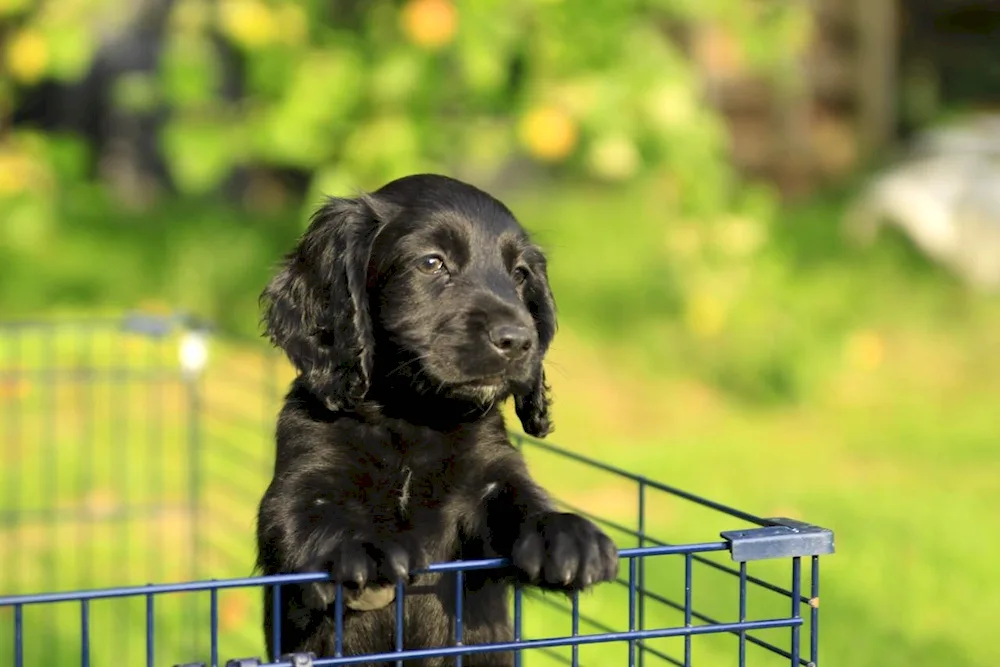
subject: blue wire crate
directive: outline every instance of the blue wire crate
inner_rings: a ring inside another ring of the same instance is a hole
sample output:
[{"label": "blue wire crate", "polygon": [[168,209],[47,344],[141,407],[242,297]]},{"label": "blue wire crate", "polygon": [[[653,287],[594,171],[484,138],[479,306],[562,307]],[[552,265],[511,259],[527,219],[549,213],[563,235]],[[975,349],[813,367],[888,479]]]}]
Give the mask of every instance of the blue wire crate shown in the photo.
[{"label": "blue wire crate", "polygon": [[[749,664],[748,645],[777,657],[781,664],[818,666],[820,557],[834,552],[833,534],[829,530],[788,519],[764,519],[548,444],[515,435],[515,441],[526,449],[534,448],[633,483],[639,510],[634,529],[563,502],[564,508],[582,512],[614,532],[632,536],[637,545],[621,548],[622,575],[605,587],[622,589],[627,599],[619,619],[597,619],[581,610],[588,593],[560,597],[518,586],[513,597],[514,642],[474,646],[462,645],[462,596],[456,596],[455,645],[404,651],[402,639],[402,605],[397,605],[396,652],[361,656],[284,656],[278,662],[221,655],[219,644],[219,600],[226,591],[239,588],[276,587],[275,605],[280,603],[281,585],[325,581],[329,576],[320,573],[230,579],[1,597],[0,608],[12,609],[13,667],[25,667],[24,654],[26,643],[45,639],[34,635],[24,618],[26,608],[54,603],[75,603],[79,612],[79,666],[92,666],[91,607],[98,601],[134,598],[145,601],[145,663],[152,667],[156,653],[155,615],[158,599],[177,593],[199,593],[209,601],[204,618],[204,632],[209,644],[208,655],[178,664],[281,667],[353,665],[374,663],[401,664],[403,660],[437,657],[451,658],[458,667],[479,653],[514,650],[518,666],[532,661],[528,654],[543,651],[562,664],[582,665],[581,651],[591,645],[614,644],[624,647],[620,665],[673,664],[688,667],[693,664],[693,639],[706,635],[732,635],[732,655],[740,667]],[[708,510],[729,520],[743,522],[749,526],[721,532],[715,541],[669,544],[647,531],[649,498],[656,492]],[[718,597],[732,608],[727,614],[704,614],[695,606],[696,572],[702,568],[731,578],[732,595]],[[568,617],[571,631],[530,638],[524,632],[526,606],[553,608]],[[679,559],[682,570],[682,597],[676,600],[647,583],[658,560]],[[460,592],[465,572],[509,566],[507,561],[500,559],[443,563],[430,566],[426,571],[455,575]],[[785,613],[760,616],[748,613],[748,603],[754,589],[785,599]],[[760,562],[787,567],[789,586],[785,587],[748,573],[751,563]],[[679,638],[683,650],[674,655],[658,648],[656,641]],[[653,609],[677,611],[678,623],[664,623],[662,613],[653,615]],[[335,604],[338,627],[342,622],[342,597],[339,589]],[[757,635],[783,629],[784,642]],[[803,593],[803,558],[809,570],[808,593]],[[396,600],[405,600],[405,588],[399,583]],[[281,624],[274,628],[277,646]],[[605,610],[610,596],[603,596]]]},{"label": "blue wire crate", "polygon": [[[245,465],[266,473],[268,461],[248,461],[247,451],[269,447],[270,420],[238,424],[242,451],[213,431],[213,424],[233,418],[201,390],[197,373],[176,366],[176,345],[192,327],[177,318],[131,316],[79,323],[34,322],[1,329],[0,370],[5,381],[33,380],[46,400],[59,397],[61,377],[89,384],[105,375],[127,403],[147,406],[151,417],[131,428],[121,415],[101,414],[120,425],[107,434],[115,441],[138,430],[149,434],[147,450],[157,452],[167,445],[162,432],[184,434],[176,449],[187,453],[180,482],[195,520],[178,544],[157,536],[149,549],[159,554],[147,568],[140,561],[119,573],[121,586],[61,592],[9,595],[31,554],[0,562],[7,571],[0,579],[0,667],[139,665],[277,666],[392,664],[423,658],[444,658],[446,664],[471,667],[484,652],[513,651],[517,665],[645,666],[650,665],[819,665],[819,558],[835,551],[832,531],[789,519],[765,519],[519,433],[511,436],[531,465],[559,471],[581,489],[605,489],[558,499],[563,509],[581,514],[602,525],[621,548],[619,579],[571,596],[516,587],[512,600],[515,635],[511,643],[471,646],[462,644],[463,620],[459,612],[452,645],[418,650],[403,648],[402,605],[397,605],[396,653],[360,656],[285,656],[273,663],[263,657],[263,635],[257,617],[238,620],[238,634],[226,629],[226,608],[235,596],[252,593],[254,610],[259,611],[265,586],[275,587],[279,605],[281,585],[327,580],[323,573],[260,577],[230,577],[251,570],[243,553],[228,560],[213,552],[211,533],[220,512],[207,499],[221,492],[233,500],[223,513],[227,521],[246,524],[247,549],[252,548],[251,516],[261,489],[210,485],[222,479],[211,465]],[[82,548],[72,537],[88,536],[87,544],[127,539],[128,532],[100,533],[92,517],[75,517],[92,523],[65,532],[56,521],[65,509],[43,504],[43,517],[10,485],[1,496],[7,499],[8,550],[16,555],[38,521],[50,518],[53,548]],[[31,426],[26,407],[9,401],[3,409],[6,442],[40,450],[39,471],[59,478],[61,434],[46,426]],[[169,378],[183,393],[184,419],[173,425],[157,408],[161,394],[145,389],[151,376]],[[460,593],[466,572],[510,566],[504,559],[433,564],[426,570],[456,577]],[[87,337],[116,331],[143,339],[153,347],[139,349],[145,365],[131,364],[120,340]],[[161,581],[162,564],[189,562],[197,568],[183,567],[177,584],[132,585],[138,575]],[[80,444],[98,457],[121,451],[117,442],[101,444],[90,426]],[[255,420],[272,413],[281,391],[259,385],[270,401],[252,410]],[[79,579],[47,576],[41,579],[48,590],[72,586]],[[92,362],[103,345],[113,352],[107,364]],[[23,486],[32,472],[15,469],[11,478]],[[19,352],[38,347],[40,365]],[[170,488],[172,478],[164,477],[154,486]],[[54,559],[38,564],[43,570],[63,561]],[[238,378],[243,390],[258,378]],[[98,399],[84,397],[83,406],[96,406]],[[94,549],[86,562],[106,556]],[[53,489],[54,479],[44,479],[42,489]],[[343,614],[340,590],[334,608]],[[407,598],[400,584],[395,600]],[[110,549],[111,558],[130,552]],[[454,604],[460,613],[463,601],[459,594]],[[72,477],[84,489],[88,479]]]}]

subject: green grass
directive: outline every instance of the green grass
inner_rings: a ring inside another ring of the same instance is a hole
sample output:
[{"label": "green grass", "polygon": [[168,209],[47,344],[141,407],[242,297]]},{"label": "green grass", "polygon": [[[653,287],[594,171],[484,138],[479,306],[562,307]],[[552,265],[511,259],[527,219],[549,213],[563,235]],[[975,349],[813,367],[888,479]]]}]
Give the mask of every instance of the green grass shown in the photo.
[{"label": "green grass", "polygon": [[[158,340],[121,332],[111,325],[82,328],[71,324],[56,328],[35,328],[3,334],[0,367],[6,372],[0,394],[5,447],[0,451],[0,565],[0,585],[7,594],[249,576],[253,566],[253,506],[265,486],[270,457],[265,410],[274,411],[273,394],[261,392],[265,379],[263,359],[255,367],[228,359],[226,349],[216,350],[220,369],[200,382],[187,381],[176,364],[179,332]],[[92,664],[145,664],[145,598],[99,601],[91,606]],[[156,643],[158,664],[173,664],[197,657],[209,618],[208,595],[173,594],[157,599]],[[25,664],[53,664],[79,655],[80,611],[77,604],[25,608]],[[240,648],[258,644],[259,611],[253,591],[237,590],[220,595],[221,648],[240,654]],[[0,655],[11,656],[11,609],[0,612]],[[191,449],[192,436],[208,446]]]},{"label": "green grass", "polygon": [[[1000,596],[993,572],[1000,540],[992,530],[1000,500],[1000,450],[997,446],[1000,358],[995,354],[1000,307],[996,299],[970,295],[895,237],[868,253],[843,245],[836,224],[844,193],[785,210],[741,310],[714,337],[698,338],[677,323],[678,304],[661,248],[665,219],[654,187],[621,192],[566,190],[516,195],[509,202],[550,251],[552,281],[563,320],[548,370],[556,401],[554,442],[761,515],[790,515],[835,529],[839,553],[823,560],[821,664],[859,667],[987,665]],[[11,313],[47,308],[131,307],[145,300],[172,303],[222,321],[233,335],[255,330],[255,297],[281,247],[297,233],[298,223],[248,221],[198,208],[169,232],[91,219],[65,232],[53,250],[67,261],[41,264],[26,254],[7,264],[14,279],[0,288],[0,303]],[[205,477],[226,483],[205,491],[204,576],[242,576],[250,572],[253,506],[266,481],[272,402],[256,350],[219,342],[204,387]],[[87,421],[71,391],[63,398],[58,429],[43,430],[44,387],[0,398],[0,419],[24,415],[23,433],[41,446],[25,449],[29,474],[19,481],[18,507],[51,499],[71,508],[80,501],[77,473],[58,478],[54,489],[34,482],[56,457],[68,472],[80,470],[72,446],[82,427],[108,450],[91,479],[114,492],[99,498],[139,500],[151,489],[140,466],[124,478],[108,464],[126,432],[138,467],[156,429],[170,442],[183,442],[184,419],[156,424],[149,390],[133,397],[126,429],[101,415]],[[531,455],[532,470],[557,495],[625,521],[635,518],[634,491],[603,477]],[[669,541],[712,541],[727,525],[674,501],[650,505],[650,528]],[[261,654],[256,595],[236,591],[225,594],[224,654]],[[95,581],[117,583],[127,575],[117,563],[121,554],[155,553],[156,524],[147,524],[126,543],[110,528]],[[696,567],[694,600],[711,615],[731,620],[737,611],[735,582]],[[40,563],[73,563],[63,536],[59,549],[29,553],[37,567],[18,581],[18,589],[75,585],[76,579],[54,580]],[[619,627],[626,621],[624,591],[606,587],[585,597],[582,608]],[[736,640],[727,636],[694,639],[694,665],[734,665]],[[529,637],[569,632],[567,618],[536,604],[527,611]],[[650,588],[678,597],[680,558],[649,566]],[[33,642],[77,648],[75,612],[68,610],[62,624]],[[191,267],[232,233],[241,252],[222,253],[212,273],[194,278]],[[622,664],[623,647],[581,648],[584,665]],[[183,637],[185,611],[162,609],[165,661],[171,627]],[[751,612],[760,616],[786,613],[785,602],[762,595],[751,598]],[[183,480],[185,456],[177,450],[162,475]],[[761,564],[761,572],[785,585],[788,568]],[[9,461],[0,472],[0,510],[11,484]],[[751,647],[749,665],[785,664]],[[44,359],[44,341],[26,338],[30,359]],[[680,615],[653,610],[649,621],[676,625]],[[129,624],[132,651],[141,651],[143,629]],[[98,403],[114,397],[110,384],[91,397]],[[663,641],[675,655],[684,642]],[[168,550],[164,563],[185,564]],[[610,241],[606,225],[622,225]],[[244,463],[245,474],[233,475],[234,463]],[[0,627],[0,652],[10,636]],[[172,487],[183,503],[183,482]],[[787,632],[768,634],[786,644]],[[108,628],[126,628],[109,616]],[[163,403],[179,416],[185,408]],[[532,656],[529,665],[550,664]]]},{"label": "green grass", "polygon": [[[30,512],[36,517],[3,526],[0,552],[5,592],[34,592],[249,575],[252,565],[252,510],[267,480],[270,444],[265,415],[274,415],[276,392],[290,374],[284,365],[271,376],[271,359],[250,348],[222,344],[214,346],[208,374],[195,386],[182,381],[171,355],[179,341],[176,335],[157,342],[102,329],[87,335],[69,327],[63,331],[33,330],[7,342],[4,368],[18,371],[18,379],[5,384],[4,416],[9,429],[0,484],[5,490],[0,511]],[[573,502],[628,526],[636,521],[636,491],[613,476],[528,448],[529,459],[545,481]],[[91,654],[94,664],[109,664],[123,657],[140,664],[145,656],[144,598],[101,602],[91,604]],[[207,595],[173,595],[157,601],[156,656],[162,665],[205,657],[204,631],[209,615]],[[25,612],[27,665],[71,660],[79,651],[79,608],[64,604],[46,608],[29,607]],[[223,591],[220,647],[224,656],[261,654],[259,601],[251,591]],[[698,609],[725,620],[733,615],[735,582],[698,565]],[[620,631],[627,628],[627,593],[623,587],[609,586],[583,597],[582,612]],[[572,632],[566,613],[554,610],[550,604],[530,599],[526,604],[525,637],[549,637]],[[649,590],[682,601],[683,558],[663,557],[648,564]],[[658,519],[661,508],[683,509],[683,504],[649,493],[650,532],[662,539],[681,539],[681,533]],[[197,455],[204,483],[197,487],[198,513],[191,512],[193,453],[186,447],[192,424],[205,445]],[[683,539],[714,540],[718,530],[735,526],[703,512]],[[621,662],[626,647],[609,645],[581,648],[581,658],[598,665]],[[652,602],[646,620],[651,627],[682,624],[682,616]],[[751,619],[785,616],[787,604],[776,609],[775,601],[751,597]],[[595,507],[588,491],[602,491],[611,483],[610,504]],[[572,486],[547,478],[546,471],[557,471],[575,480]],[[715,643],[715,653],[721,657],[732,651],[733,640]],[[659,640],[650,647],[676,651],[677,640]],[[547,664],[545,654],[537,653],[529,664]],[[611,533],[623,545],[632,544],[628,535]],[[75,374],[88,369],[94,372],[81,382]],[[712,638],[696,641],[711,652]],[[601,630],[583,622],[583,633]],[[9,654],[11,646],[0,643],[0,654]]]}]

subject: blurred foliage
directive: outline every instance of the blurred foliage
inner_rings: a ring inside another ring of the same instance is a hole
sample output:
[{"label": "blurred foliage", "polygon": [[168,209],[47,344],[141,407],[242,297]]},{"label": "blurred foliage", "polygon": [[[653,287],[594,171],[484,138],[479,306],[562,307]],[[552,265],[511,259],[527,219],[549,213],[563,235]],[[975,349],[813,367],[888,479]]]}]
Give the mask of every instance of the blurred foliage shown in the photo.
[{"label": "blurred foliage", "polygon": [[[993,548],[969,549],[967,537],[996,514],[995,429],[997,302],[970,296],[897,237],[863,257],[846,249],[837,235],[839,197],[780,212],[770,190],[739,182],[727,163],[725,130],[703,95],[704,82],[754,70],[789,85],[788,59],[810,40],[809,3],[774,0],[302,0],[176,0],[168,17],[163,51],[154,72],[133,71],[114,78],[115,110],[139,113],[168,109],[156,138],[178,195],[128,205],[95,175],[95,147],[81,137],[8,123],[21,101],[48,82],[79,83],[97,66],[102,52],[146,4],[109,0],[0,0],[0,311],[5,317],[48,310],[182,308],[213,320],[228,334],[257,338],[257,296],[276,260],[293,242],[320,193],[345,195],[415,170],[436,170],[491,184],[549,251],[551,276],[564,327],[551,366],[559,414],[559,442],[760,513],[800,516],[837,529],[843,553],[831,559],[823,595],[829,625],[823,651],[843,665],[986,664],[981,642],[995,623],[994,595],[975,595],[991,572]],[[294,170],[306,175],[305,200],[283,198],[258,185],[240,209],[219,199],[222,183],[235,169]],[[759,406],[799,402],[795,409],[751,412],[717,398],[714,389]],[[581,490],[581,479],[549,467],[554,490]],[[670,510],[655,513],[672,532],[687,526]],[[530,187],[507,188],[512,172]]]},{"label": "blurred foliage", "polygon": [[[644,334],[594,322],[593,317],[626,323],[638,310],[626,292],[641,284],[641,306],[651,321],[650,339],[669,333],[691,367],[742,394],[763,399],[795,397],[799,381],[783,360],[800,341],[793,322],[786,322],[770,289],[784,279],[781,267],[768,259],[776,199],[767,188],[741,184],[728,163],[726,129],[702,95],[706,78],[753,71],[780,81],[790,57],[808,43],[811,23],[805,4],[735,0],[371,0],[175,0],[169,7],[158,64],[153,72],[130,71],[113,79],[113,105],[126,112],[168,111],[157,139],[177,196],[131,211],[95,178],[93,147],[79,137],[16,126],[0,133],[0,256],[11,277],[0,290],[0,300],[10,312],[44,304],[109,302],[125,306],[153,297],[194,310],[242,334],[256,326],[255,298],[278,254],[288,248],[320,194],[347,194],[417,170],[448,172],[481,183],[503,183],[508,173],[550,176],[543,198],[561,194],[551,179],[572,182],[580,206],[559,210],[538,203],[516,211],[557,253],[566,311],[612,336]],[[0,119],[28,90],[45,81],[78,81],[90,71],[115,30],[133,30],[152,0],[128,6],[114,0],[0,0],[3,24]],[[293,170],[307,175],[306,200],[269,205],[267,187],[252,187],[245,211],[218,204],[216,195],[235,168]],[[760,341],[759,355],[725,346],[725,331],[744,326]],[[588,268],[612,254],[618,256],[616,280]],[[603,205],[577,195],[593,188],[618,193]],[[608,244],[608,230],[626,231]]]},{"label": "blurred foliage", "polygon": [[[673,0],[516,0],[317,1],[313,0],[177,0],[171,3],[156,73],[121,76],[116,82],[114,104],[133,110],[164,106],[172,112],[159,138],[173,176],[183,193],[208,192],[235,166],[252,164],[299,168],[314,174],[314,188],[333,192],[417,170],[465,168],[487,176],[518,154],[608,180],[628,180],[648,170],[671,171],[684,187],[681,207],[706,216],[728,205],[724,141],[715,116],[700,106],[700,81],[689,59],[667,32],[672,25],[710,25],[715,39],[706,41],[709,61],[739,61],[738,66],[776,72],[809,38],[808,12],[794,3]],[[73,81],[86,74],[106,32],[130,25],[121,3],[110,0],[2,0],[0,14],[5,23],[0,89],[9,94],[44,80]],[[237,100],[223,94],[223,53],[239,53],[241,94]],[[38,171],[50,174],[69,167],[29,152],[8,132],[4,154],[40,162]],[[20,183],[4,183],[5,194],[45,190],[46,182],[40,175]],[[153,0],[135,3],[136,15]]]}]

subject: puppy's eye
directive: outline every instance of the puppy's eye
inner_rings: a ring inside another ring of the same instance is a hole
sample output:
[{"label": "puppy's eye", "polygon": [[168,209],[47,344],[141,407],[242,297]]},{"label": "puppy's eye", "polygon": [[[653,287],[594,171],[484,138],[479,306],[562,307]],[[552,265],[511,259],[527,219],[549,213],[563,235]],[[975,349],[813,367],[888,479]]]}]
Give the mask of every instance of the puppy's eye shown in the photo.
[{"label": "puppy's eye", "polygon": [[420,271],[427,274],[437,274],[444,270],[445,267],[443,258],[438,255],[427,255],[418,260],[417,266]]},{"label": "puppy's eye", "polygon": [[521,266],[517,266],[514,270],[512,275],[515,283],[519,285],[524,283],[529,277],[529,272],[526,267]]}]

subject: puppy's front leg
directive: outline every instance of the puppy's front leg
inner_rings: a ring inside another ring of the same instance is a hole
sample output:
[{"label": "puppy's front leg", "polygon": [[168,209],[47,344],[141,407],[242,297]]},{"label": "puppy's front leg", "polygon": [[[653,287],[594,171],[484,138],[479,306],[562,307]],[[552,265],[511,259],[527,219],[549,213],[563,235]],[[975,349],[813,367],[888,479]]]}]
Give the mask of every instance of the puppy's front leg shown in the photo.
[{"label": "puppy's front leg", "polygon": [[580,590],[598,582],[613,580],[618,573],[618,552],[612,540],[593,522],[576,514],[557,511],[545,492],[529,475],[520,455],[507,460],[495,491],[487,499],[487,524],[491,543],[499,555],[511,558],[522,579],[534,585],[555,590]]},{"label": "puppy's front leg", "polygon": [[349,486],[339,487],[334,481],[338,479],[338,471],[309,469],[304,475],[293,474],[272,483],[261,503],[258,525],[258,535],[261,564],[266,573],[315,572],[330,572],[332,583],[315,584],[308,587],[302,601],[311,608],[323,609],[333,601],[335,583],[344,583],[346,607],[358,610],[369,610],[387,606],[394,598],[394,585],[399,579],[407,580],[410,572],[427,566],[427,557],[414,536],[397,530],[394,508],[386,503],[362,502]]}]

